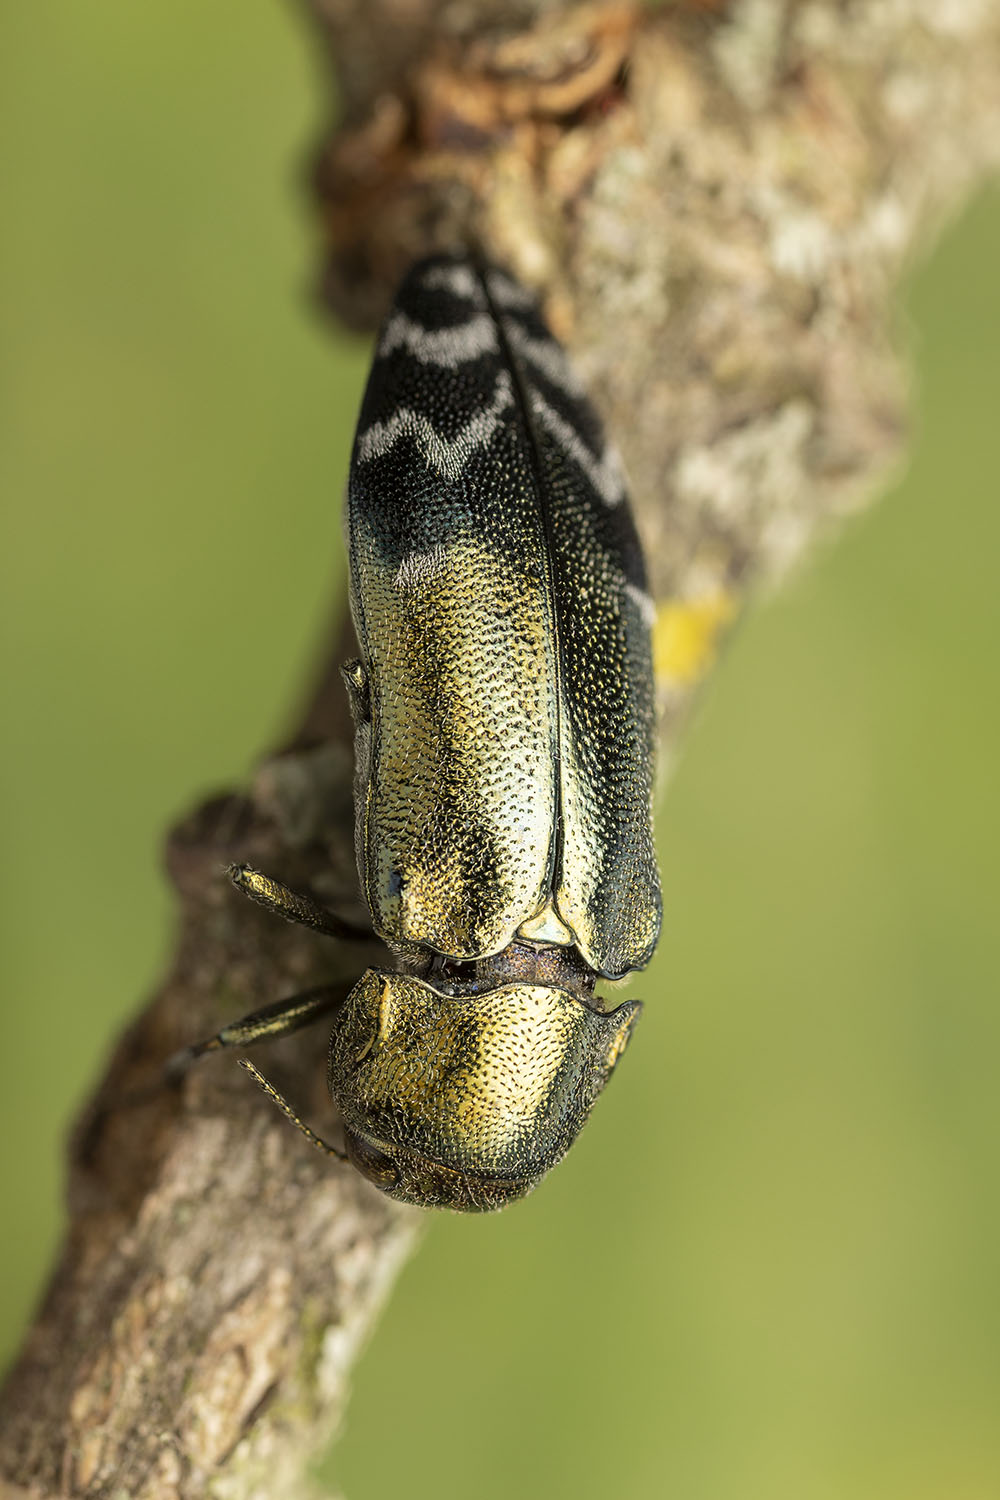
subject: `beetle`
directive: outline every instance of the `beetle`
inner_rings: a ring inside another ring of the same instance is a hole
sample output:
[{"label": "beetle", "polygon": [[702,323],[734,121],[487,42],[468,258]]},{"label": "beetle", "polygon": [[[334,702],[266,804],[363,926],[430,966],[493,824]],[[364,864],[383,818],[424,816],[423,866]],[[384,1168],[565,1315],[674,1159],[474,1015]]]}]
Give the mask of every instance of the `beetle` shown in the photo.
[{"label": "beetle", "polygon": [[[646,966],[660,933],[661,899],[652,832],[654,717],[650,633],[653,609],[620,463],[564,354],[528,292],[504,270],[467,256],[437,256],[410,269],[379,335],[353,449],[346,508],[351,608],[361,655],[343,669],[355,723],[356,849],[360,880],[375,931],[393,961],[368,969],[350,989],[329,986],[276,1003],[187,1050],[183,1059],[281,1034],[336,1010],[327,1066],[329,1090],[342,1115],[346,1153],[317,1137],[248,1061],[243,1064],[315,1145],[348,1161],[391,1197],[413,1204],[477,1211],[496,1209],[528,1192],[568,1150],[628,1043],[642,1006],[632,1000],[606,1010],[594,988]],[[306,896],[242,865],[229,871],[237,886],[272,910],[340,938],[365,936]]]}]

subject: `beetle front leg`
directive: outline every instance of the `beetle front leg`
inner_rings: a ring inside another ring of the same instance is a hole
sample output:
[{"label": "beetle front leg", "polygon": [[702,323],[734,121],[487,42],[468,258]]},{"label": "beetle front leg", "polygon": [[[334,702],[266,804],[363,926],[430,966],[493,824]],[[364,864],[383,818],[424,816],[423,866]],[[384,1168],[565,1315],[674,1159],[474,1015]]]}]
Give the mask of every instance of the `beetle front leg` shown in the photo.
[{"label": "beetle front leg", "polygon": [[171,1081],[178,1079],[195,1060],[208,1053],[223,1049],[248,1046],[254,1043],[287,1035],[311,1024],[342,1004],[352,987],[351,981],[317,987],[273,1003],[221,1028],[213,1037],[176,1052],[165,1064],[165,1073]]}]

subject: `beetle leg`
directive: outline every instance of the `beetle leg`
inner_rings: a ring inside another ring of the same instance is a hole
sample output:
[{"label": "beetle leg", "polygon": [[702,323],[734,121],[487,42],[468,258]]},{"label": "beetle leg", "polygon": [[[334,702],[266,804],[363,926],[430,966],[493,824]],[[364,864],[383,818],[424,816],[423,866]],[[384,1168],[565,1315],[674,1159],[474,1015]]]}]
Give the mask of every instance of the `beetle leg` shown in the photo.
[{"label": "beetle leg", "polygon": [[345,1152],[333,1146],[315,1133],[307,1126],[273,1085],[246,1059],[240,1058],[239,1063],[254,1079],[263,1090],[281,1110],[289,1121],[319,1150],[345,1163],[349,1163],[350,1159]]},{"label": "beetle leg", "polygon": [[357,926],[329,911],[307,894],[289,888],[247,865],[231,865],[227,870],[229,877],[238,890],[269,910],[287,920],[307,926],[325,935],[356,942],[376,942],[380,941],[370,929]]},{"label": "beetle leg", "polygon": [[352,981],[317,987],[273,1003],[225,1026],[211,1038],[178,1051],[164,1064],[168,1079],[175,1080],[199,1057],[217,1050],[247,1046],[259,1041],[283,1036],[309,1025],[342,1003],[352,986]]}]

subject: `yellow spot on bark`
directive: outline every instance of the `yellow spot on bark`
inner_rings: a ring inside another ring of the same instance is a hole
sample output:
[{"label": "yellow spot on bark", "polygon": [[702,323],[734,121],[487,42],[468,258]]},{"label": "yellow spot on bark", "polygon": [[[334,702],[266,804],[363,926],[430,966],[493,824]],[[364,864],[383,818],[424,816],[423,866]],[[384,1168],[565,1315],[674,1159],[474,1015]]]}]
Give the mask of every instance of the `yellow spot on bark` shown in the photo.
[{"label": "yellow spot on bark", "polygon": [[736,599],[730,594],[720,590],[697,599],[667,602],[659,607],[653,629],[654,670],[657,683],[663,686],[692,686],[707,672],[716,658],[719,633],[734,617],[737,609]]}]

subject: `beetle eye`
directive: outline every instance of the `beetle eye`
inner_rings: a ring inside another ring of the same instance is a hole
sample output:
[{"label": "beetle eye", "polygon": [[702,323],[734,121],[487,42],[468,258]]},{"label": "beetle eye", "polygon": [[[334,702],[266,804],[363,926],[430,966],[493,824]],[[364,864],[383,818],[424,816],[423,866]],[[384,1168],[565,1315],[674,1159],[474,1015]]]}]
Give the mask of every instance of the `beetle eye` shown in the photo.
[{"label": "beetle eye", "polygon": [[344,1139],[347,1153],[351,1162],[364,1177],[383,1190],[388,1190],[397,1185],[400,1174],[391,1158],[366,1141],[344,1128]]}]

